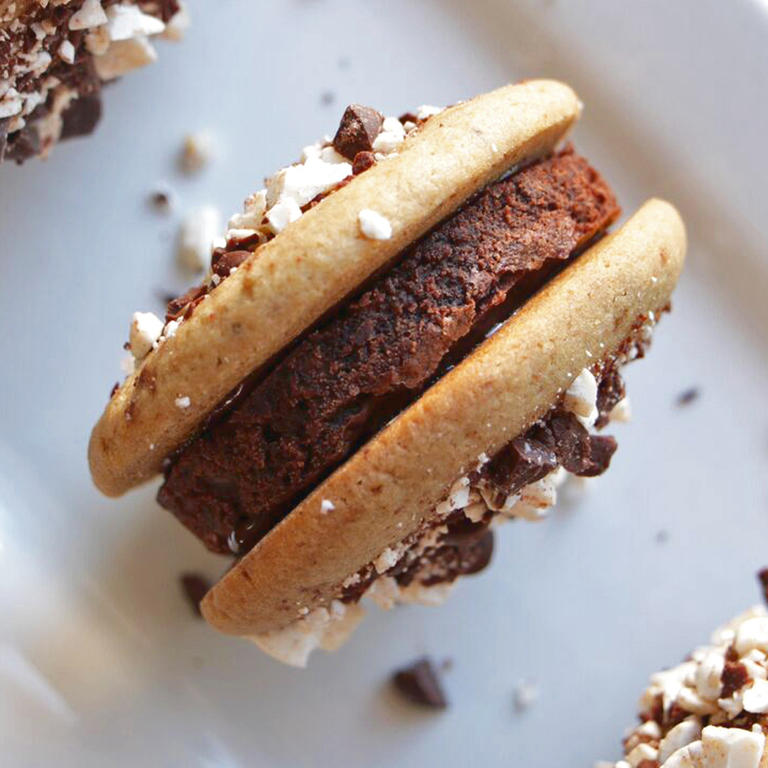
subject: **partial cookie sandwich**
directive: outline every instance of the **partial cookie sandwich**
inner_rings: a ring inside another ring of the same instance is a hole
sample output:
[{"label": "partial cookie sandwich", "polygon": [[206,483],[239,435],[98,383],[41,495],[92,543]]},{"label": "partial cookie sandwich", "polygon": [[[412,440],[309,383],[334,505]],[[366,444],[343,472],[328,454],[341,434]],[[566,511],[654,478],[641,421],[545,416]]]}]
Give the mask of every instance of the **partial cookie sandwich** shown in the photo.
[{"label": "partial cookie sandwich", "polygon": [[570,88],[554,81],[531,81],[502,88],[445,110],[425,106],[398,119],[358,105],[347,108],[335,137],[305,148],[301,162],[277,172],[231,221],[226,236],[214,248],[206,281],[169,305],[165,320],[137,312],[129,339],[137,370],[115,391],[92,435],[89,456],[94,482],[107,495],[118,495],[162,472],[165,478],[157,498],[213,551],[234,554],[238,561],[202,601],[203,614],[220,631],[254,638],[262,648],[289,663],[302,665],[313,647],[337,647],[359,619],[363,596],[388,607],[398,602],[439,603],[458,576],[483,570],[491,558],[494,525],[508,518],[540,519],[565,475],[598,476],[609,464],[617,443],[598,431],[613,418],[624,419],[629,409],[619,368],[645,352],[654,324],[667,307],[684,259],[685,231],[676,210],[660,200],[649,201],[612,235],[605,235],[620,213],[615,195],[590,163],[562,142],[580,113],[581,103]]},{"label": "partial cookie sandwich", "polygon": [[153,42],[158,36],[178,40],[187,24],[187,13],[179,0],[0,0],[0,158],[20,163],[34,156],[46,156],[58,140],[90,134],[101,117],[101,86],[134,69],[152,63],[157,57]]},{"label": "partial cookie sandwich", "polygon": [[763,606],[757,606],[715,631],[708,645],[697,647],[683,663],[653,675],[639,702],[639,724],[628,732],[623,740],[624,758],[616,763],[599,763],[595,768],[766,768],[768,764],[765,735],[768,730],[768,614]]}]

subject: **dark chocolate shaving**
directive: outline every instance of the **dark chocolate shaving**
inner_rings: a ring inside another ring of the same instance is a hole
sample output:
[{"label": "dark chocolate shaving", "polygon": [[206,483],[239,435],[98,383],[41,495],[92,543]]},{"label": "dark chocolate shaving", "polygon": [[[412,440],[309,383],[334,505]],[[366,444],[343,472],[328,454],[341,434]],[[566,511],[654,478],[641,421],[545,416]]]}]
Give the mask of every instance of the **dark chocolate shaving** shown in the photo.
[{"label": "dark chocolate shaving", "polygon": [[88,135],[94,131],[101,118],[102,112],[102,102],[100,94],[92,94],[78,97],[62,114],[62,125],[61,140]]},{"label": "dark chocolate shaving", "polygon": [[404,668],[396,671],[392,678],[393,685],[398,692],[409,701],[418,705],[434,709],[445,709],[449,705],[442,687],[438,672],[430,659],[425,657]]}]

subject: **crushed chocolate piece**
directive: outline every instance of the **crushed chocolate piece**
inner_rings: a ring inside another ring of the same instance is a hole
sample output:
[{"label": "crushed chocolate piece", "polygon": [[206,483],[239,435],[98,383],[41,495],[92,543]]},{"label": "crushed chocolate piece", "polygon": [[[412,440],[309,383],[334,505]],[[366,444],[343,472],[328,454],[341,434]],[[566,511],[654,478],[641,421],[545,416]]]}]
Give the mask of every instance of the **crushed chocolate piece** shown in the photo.
[{"label": "crushed chocolate piece", "polygon": [[759,581],[762,588],[762,592],[764,600],[768,603],[768,568],[764,568],[759,571],[757,575]]},{"label": "crushed chocolate piece", "polygon": [[723,685],[721,693],[721,698],[729,698],[737,691],[741,690],[751,679],[746,667],[743,663],[736,661],[726,660],[721,676],[721,681]]},{"label": "crushed chocolate piece", "polygon": [[[610,189],[584,159],[567,150],[489,186],[464,207],[406,250],[400,262],[383,275],[361,296],[341,308],[259,378],[249,382],[248,389],[226,416],[207,426],[202,436],[188,444],[171,462],[157,498],[214,551],[230,553],[230,538],[236,526],[249,533],[238,545],[242,555],[295,505],[297,499],[419,395],[426,386],[477,343],[472,329],[485,333],[486,318],[499,308],[508,316],[531,290],[531,279],[549,276],[544,266],[565,262],[613,221],[619,211]],[[584,474],[597,473],[610,457],[610,443],[593,442],[578,421],[565,420],[561,432],[572,439],[564,460]]]},{"label": "crushed chocolate piece", "polygon": [[200,603],[212,586],[209,580],[204,576],[198,573],[188,572],[190,573],[183,573],[180,577],[180,582],[185,595],[197,616],[202,616],[200,609]]},{"label": "crushed chocolate piece", "polygon": [[558,410],[547,422],[554,436],[558,461],[566,470],[578,476],[590,477],[602,474],[608,467],[613,454],[617,447],[615,439],[607,436],[591,435],[573,414]]},{"label": "crushed chocolate piece", "polygon": [[186,315],[189,308],[199,302],[207,293],[205,286],[197,286],[192,288],[181,296],[170,300],[167,305],[165,318],[167,323],[178,318]]},{"label": "crushed chocolate piece", "polygon": [[435,709],[445,709],[449,705],[443,690],[438,672],[432,662],[427,656],[406,667],[395,672],[392,679],[395,689],[408,700],[418,705]]},{"label": "crushed chocolate piece", "polygon": [[111,389],[109,397],[111,400],[117,392],[118,392],[120,388],[120,384],[119,382],[115,382],[115,383]]},{"label": "crushed chocolate piece", "polygon": [[102,102],[100,94],[92,94],[75,99],[72,103],[62,114],[62,129],[60,138],[65,139],[89,135],[94,131],[101,118],[102,112]]},{"label": "crushed chocolate piece", "polygon": [[354,103],[346,108],[339,127],[333,141],[333,147],[342,155],[350,160],[354,160],[356,155],[360,152],[372,150],[374,141],[380,132],[385,117],[375,109]]},{"label": "crushed chocolate piece", "polygon": [[685,390],[679,394],[676,400],[676,404],[681,407],[686,406],[697,400],[700,396],[700,390],[696,387],[692,387]]},{"label": "crushed chocolate piece", "polygon": [[36,128],[32,125],[28,125],[8,137],[6,146],[5,159],[13,160],[20,165],[26,160],[39,154],[41,150],[41,146],[40,137]]},{"label": "crushed chocolate piece", "polygon": [[231,270],[240,266],[252,253],[246,250],[239,250],[237,251],[228,251],[218,256],[212,266],[213,272],[223,278],[229,277]]},{"label": "crushed chocolate piece", "polygon": [[359,175],[373,166],[376,162],[374,153],[370,151],[361,151],[356,154],[353,161],[353,175]]},{"label": "crushed chocolate piece", "polygon": [[611,369],[602,373],[598,389],[597,402],[596,403],[599,415],[595,425],[598,429],[607,425],[609,421],[609,416],[615,406],[625,397],[626,392],[623,379],[615,368]]}]

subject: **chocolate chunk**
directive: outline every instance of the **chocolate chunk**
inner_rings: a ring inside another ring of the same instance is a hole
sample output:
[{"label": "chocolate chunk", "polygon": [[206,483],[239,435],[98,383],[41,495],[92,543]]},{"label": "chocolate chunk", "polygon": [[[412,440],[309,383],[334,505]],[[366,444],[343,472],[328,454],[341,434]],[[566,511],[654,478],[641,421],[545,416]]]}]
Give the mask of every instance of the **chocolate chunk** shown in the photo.
[{"label": "chocolate chunk", "polygon": [[202,299],[208,291],[204,285],[200,285],[192,288],[181,296],[173,299],[169,301],[166,310],[166,322],[177,319],[183,315],[189,306]]},{"label": "chocolate chunk", "polygon": [[598,388],[597,401],[596,403],[599,415],[595,425],[598,429],[604,426],[609,422],[609,415],[613,409],[625,396],[626,392],[624,382],[617,369],[612,368],[602,373]]},{"label": "chocolate chunk", "polygon": [[541,479],[558,467],[558,461],[554,449],[554,440],[550,431],[537,425],[524,435],[515,439],[491,460],[486,469],[488,483],[506,497],[519,491],[522,487]]},{"label": "chocolate chunk", "polygon": [[556,453],[560,464],[568,471],[579,476],[591,465],[591,446],[589,433],[571,412],[557,411],[547,422],[554,436],[556,447]]},{"label": "chocolate chunk", "polygon": [[189,601],[196,615],[201,617],[200,603],[205,595],[211,588],[211,583],[206,577],[198,573],[193,573],[185,573],[180,576],[180,582],[185,595]]},{"label": "chocolate chunk", "polygon": [[94,130],[100,120],[102,112],[102,103],[100,93],[81,96],[73,101],[69,107],[62,114],[62,124],[61,139],[90,135]]},{"label": "chocolate chunk", "polygon": [[593,436],[590,436],[590,449],[589,462],[582,470],[580,475],[586,477],[594,477],[602,474],[607,470],[610,465],[611,458],[617,449],[617,443],[614,437],[608,436]]},{"label": "chocolate chunk", "polygon": [[757,576],[762,588],[764,600],[768,603],[768,568],[764,568],[758,572]]},{"label": "chocolate chunk", "polygon": [[392,681],[397,691],[410,701],[421,706],[437,709],[447,709],[448,703],[442,688],[437,670],[429,658],[425,657],[396,672],[392,677]]},{"label": "chocolate chunk", "polygon": [[355,155],[353,163],[353,174],[358,175],[372,167],[376,162],[374,153],[370,151],[361,151]]},{"label": "chocolate chunk", "polygon": [[8,138],[6,147],[5,158],[15,161],[18,165],[26,160],[39,154],[41,149],[41,144],[39,134],[35,125],[28,125],[17,132],[16,132]]},{"label": "chocolate chunk", "polygon": [[342,118],[339,128],[333,140],[333,145],[336,151],[350,160],[354,160],[356,155],[360,152],[372,150],[374,141],[380,132],[384,119],[383,115],[373,108],[354,104],[347,107]]},{"label": "chocolate chunk", "polygon": [[223,278],[228,277],[232,269],[239,267],[252,253],[246,250],[227,251],[220,255],[213,264],[213,272]]},{"label": "chocolate chunk", "polygon": [[690,404],[699,398],[700,394],[699,388],[692,387],[678,394],[676,402],[677,406],[685,406]]},{"label": "chocolate chunk", "polygon": [[729,698],[737,691],[741,690],[751,679],[745,665],[738,661],[734,661],[726,660],[721,676],[722,687],[721,698]]}]

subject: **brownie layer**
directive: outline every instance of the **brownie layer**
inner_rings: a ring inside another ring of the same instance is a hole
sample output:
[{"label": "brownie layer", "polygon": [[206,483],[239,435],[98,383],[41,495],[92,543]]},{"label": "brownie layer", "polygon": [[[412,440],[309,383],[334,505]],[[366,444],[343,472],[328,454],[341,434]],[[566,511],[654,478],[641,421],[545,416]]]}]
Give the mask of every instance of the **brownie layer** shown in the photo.
[{"label": "brownie layer", "polygon": [[529,292],[532,276],[549,274],[551,265],[564,262],[615,220],[619,210],[611,190],[589,163],[569,150],[542,161],[488,187],[463,208],[407,250],[398,264],[318,329],[300,341],[288,355],[276,363],[229,412],[221,416],[171,462],[157,499],[215,551],[242,553],[254,545],[311,488],[417,396],[456,356],[456,347],[469,347],[495,308],[503,307],[506,315],[513,312],[521,285]]}]

